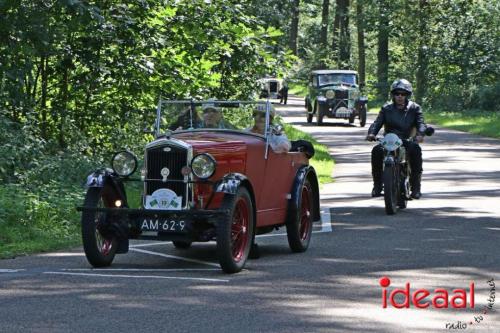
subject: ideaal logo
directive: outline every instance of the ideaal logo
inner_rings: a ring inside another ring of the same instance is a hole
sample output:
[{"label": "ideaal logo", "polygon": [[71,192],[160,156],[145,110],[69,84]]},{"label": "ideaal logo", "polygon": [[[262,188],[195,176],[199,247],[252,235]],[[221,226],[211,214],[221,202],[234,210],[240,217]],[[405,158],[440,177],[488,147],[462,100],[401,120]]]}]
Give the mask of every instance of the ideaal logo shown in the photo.
[{"label": "ideaal logo", "polygon": [[[393,289],[389,294],[387,289],[391,283],[390,279],[387,277],[380,278],[380,285],[382,288],[382,304],[383,308],[387,308],[389,303],[395,308],[410,308],[411,304],[417,308],[427,308],[431,306],[437,309],[450,307],[455,308],[474,308],[475,302],[474,296],[475,298],[474,282],[469,283],[469,288],[448,290],[443,288],[437,288],[432,292],[426,289],[417,289],[413,291],[409,282],[405,283],[405,288],[401,289]],[[403,301],[399,303],[397,302],[396,297],[401,298],[397,295],[402,295]],[[428,296],[431,296],[431,300],[428,300]]]},{"label": "ideaal logo", "polygon": [[[387,289],[391,283],[389,277],[382,277],[379,282],[382,288],[382,304],[383,308],[387,308],[389,303],[395,308],[401,309],[404,308],[410,308],[411,303],[417,308],[427,308],[432,306],[437,309],[452,307],[453,308],[467,308],[467,301],[470,308],[474,310],[475,304],[475,286],[474,281],[470,283],[468,288],[448,290],[441,288],[436,289],[432,292],[426,289],[417,289],[412,292],[411,287],[409,282],[406,283],[404,289],[393,289],[389,294]],[[482,322],[488,312],[493,310],[496,289],[494,279],[486,281],[489,287],[489,297],[486,299],[487,303],[481,310],[481,314],[474,316],[474,320],[464,321],[460,321],[453,323],[446,323],[445,329],[466,329],[474,324],[478,324]],[[401,295],[404,300],[400,304],[396,300],[397,295]],[[431,296],[431,300],[428,300],[428,296]]]}]

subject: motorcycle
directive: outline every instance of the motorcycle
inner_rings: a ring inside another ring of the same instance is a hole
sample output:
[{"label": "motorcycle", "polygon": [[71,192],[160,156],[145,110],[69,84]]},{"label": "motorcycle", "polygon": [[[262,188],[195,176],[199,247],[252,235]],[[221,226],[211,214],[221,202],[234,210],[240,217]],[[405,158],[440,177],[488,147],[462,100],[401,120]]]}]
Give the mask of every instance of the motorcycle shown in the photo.
[{"label": "motorcycle", "polygon": [[[393,133],[388,133],[382,138],[376,139],[383,148],[384,152],[383,167],[383,186],[385,206],[385,210],[388,215],[392,215],[396,213],[398,206],[401,210],[407,207],[407,202],[411,200],[410,193],[410,181],[411,171],[405,148],[402,139]],[[427,127],[424,133],[427,136],[432,136],[435,130],[431,127]],[[414,138],[409,139],[414,141]]]}]

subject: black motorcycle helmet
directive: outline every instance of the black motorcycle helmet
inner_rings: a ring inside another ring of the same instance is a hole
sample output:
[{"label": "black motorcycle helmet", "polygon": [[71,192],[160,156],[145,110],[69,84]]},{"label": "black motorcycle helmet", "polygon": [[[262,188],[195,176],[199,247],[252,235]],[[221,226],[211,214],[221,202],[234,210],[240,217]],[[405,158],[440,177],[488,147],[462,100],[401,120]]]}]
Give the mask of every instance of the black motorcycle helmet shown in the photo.
[{"label": "black motorcycle helmet", "polygon": [[391,86],[391,94],[394,94],[395,91],[400,91],[402,90],[407,92],[408,93],[408,97],[411,96],[413,91],[411,83],[408,80],[404,79],[398,79],[393,82]]}]

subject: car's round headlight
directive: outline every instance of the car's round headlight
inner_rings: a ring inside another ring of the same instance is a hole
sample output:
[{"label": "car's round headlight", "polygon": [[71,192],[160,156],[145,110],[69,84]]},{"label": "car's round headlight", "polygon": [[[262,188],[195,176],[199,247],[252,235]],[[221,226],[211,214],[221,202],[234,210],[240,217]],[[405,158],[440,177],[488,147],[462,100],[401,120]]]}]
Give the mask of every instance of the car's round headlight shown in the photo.
[{"label": "car's round headlight", "polygon": [[326,90],[325,97],[329,99],[333,99],[335,96],[335,92],[332,90],[328,90],[327,92]]},{"label": "car's round headlight", "polygon": [[210,154],[204,153],[195,156],[192,160],[191,165],[191,169],[195,176],[202,179],[206,179],[211,177],[214,173],[216,168],[216,163],[213,157]]},{"label": "car's round headlight", "polygon": [[125,177],[129,176],[135,172],[138,164],[136,156],[132,153],[128,151],[120,151],[113,156],[112,161],[112,167],[115,173],[120,176]]}]

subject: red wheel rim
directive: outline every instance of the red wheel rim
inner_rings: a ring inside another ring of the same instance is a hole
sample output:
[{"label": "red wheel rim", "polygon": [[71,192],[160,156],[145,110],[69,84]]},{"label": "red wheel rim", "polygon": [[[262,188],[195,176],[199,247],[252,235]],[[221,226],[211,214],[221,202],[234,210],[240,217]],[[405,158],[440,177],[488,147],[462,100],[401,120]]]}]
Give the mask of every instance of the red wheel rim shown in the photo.
[{"label": "red wheel rim", "polygon": [[300,220],[300,224],[299,228],[301,241],[305,241],[309,237],[311,222],[312,224],[311,218],[310,197],[308,188],[304,186],[302,189],[301,202]]},{"label": "red wheel rim", "polygon": [[248,204],[244,198],[238,198],[235,208],[231,228],[231,243],[232,253],[233,259],[237,262],[243,258],[244,254],[248,241],[249,212]]},{"label": "red wheel rim", "polygon": [[[99,227],[102,222],[101,221],[105,219],[106,215],[103,213],[97,213],[95,217],[94,221],[96,225],[95,230],[95,234],[96,244],[98,249],[101,254],[105,256],[109,254],[111,250],[112,246],[112,241],[103,237],[99,231]],[[97,207],[101,208],[105,206],[104,205],[102,199],[98,203]]]}]

